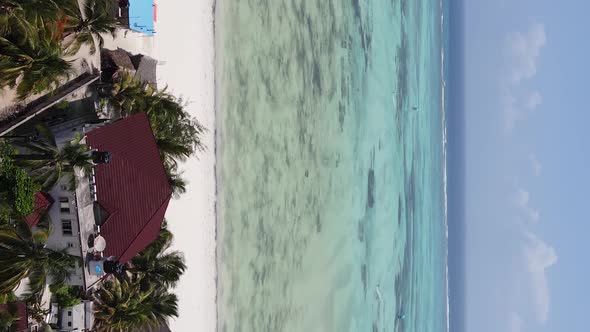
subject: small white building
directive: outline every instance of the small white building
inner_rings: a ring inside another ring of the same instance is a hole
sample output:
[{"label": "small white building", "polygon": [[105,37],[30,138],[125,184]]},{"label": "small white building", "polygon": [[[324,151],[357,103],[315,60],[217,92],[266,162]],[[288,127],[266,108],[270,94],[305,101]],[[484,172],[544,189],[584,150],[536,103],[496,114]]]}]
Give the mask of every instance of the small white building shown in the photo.
[{"label": "small white building", "polygon": [[85,301],[81,303],[72,307],[66,308],[61,309],[61,313],[59,323],[59,331],[63,332],[80,331],[89,331],[92,329],[94,322],[93,302],[89,301]]}]

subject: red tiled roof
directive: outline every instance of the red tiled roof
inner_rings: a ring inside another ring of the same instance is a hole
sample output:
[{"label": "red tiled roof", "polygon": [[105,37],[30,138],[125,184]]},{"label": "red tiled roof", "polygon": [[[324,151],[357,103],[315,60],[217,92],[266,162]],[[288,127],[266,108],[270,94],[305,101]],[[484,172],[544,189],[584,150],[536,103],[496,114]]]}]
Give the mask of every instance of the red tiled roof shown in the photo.
[{"label": "red tiled roof", "polygon": [[7,311],[12,312],[14,309],[15,316],[19,319],[13,323],[11,331],[24,332],[28,331],[28,323],[27,308],[25,302],[15,302],[17,303],[0,304],[0,312],[4,312]]},{"label": "red tiled roof", "polygon": [[87,143],[91,148],[112,153],[110,163],[95,165],[97,201],[110,214],[101,227],[101,234],[107,241],[105,255],[117,257],[120,262],[126,262],[142,250],[157,238],[172,192],[160,158],[159,152],[147,116],[142,112],[93,130],[87,134]]},{"label": "red tiled roof", "polygon": [[39,222],[44,213],[48,210],[53,203],[54,202],[53,198],[49,195],[43,192],[36,192],[34,196],[34,205],[33,212],[29,215],[25,217],[26,223],[31,227],[36,226]]}]

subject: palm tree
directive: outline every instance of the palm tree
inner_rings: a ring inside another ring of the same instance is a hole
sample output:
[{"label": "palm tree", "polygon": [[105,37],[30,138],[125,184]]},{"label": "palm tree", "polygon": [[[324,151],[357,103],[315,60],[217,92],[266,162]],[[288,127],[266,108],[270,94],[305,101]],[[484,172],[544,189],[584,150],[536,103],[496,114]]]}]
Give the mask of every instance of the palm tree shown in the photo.
[{"label": "palm tree", "polygon": [[78,167],[83,169],[87,174],[92,166],[92,158],[88,146],[80,142],[83,137],[79,133],[75,135],[73,139],[60,149],[57,145],[54,136],[48,128],[42,125],[36,125],[37,131],[46,139],[37,141],[19,142],[13,143],[31,152],[13,155],[12,157],[18,165],[26,168],[31,176],[39,182],[45,191],[52,189],[61,177],[68,177],[70,181],[70,188],[74,189],[76,186],[74,171],[74,167]]},{"label": "palm tree", "polygon": [[27,38],[30,34],[34,32],[39,21],[43,21],[47,23],[57,22],[63,15],[65,9],[78,7],[77,1],[73,0],[0,0],[0,35],[5,36],[10,33],[15,34],[21,34],[23,38]]},{"label": "palm tree", "polygon": [[164,223],[160,231],[158,238],[136,256],[132,258],[127,271],[131,273],[133,280],[139,282],[143,289],[147,289],[156,285],[166,288],[174,286],[186,269],[183,255],[178,251],[169,251],[173,240],[173,236]]},{"label": "palm tree", "polygon": [[29,278],[28,298],[34,298],[40,295],[49,276],[53,284],[63,284],[69,276],[70,270],[75,267],[76,258],[67,253],[65,248],[61,250],[53,250],[45,247],[49,233],[48,229],[41,229],[34,232],[25,222],[19,222],[14,226],[7,226],[0,228],[0,267],[0,294],[8,293],[17,288],[23,278]]},{"label": "palm tree", "polygon": [[68,78],[72,70],[71,62],[63,59],[64,54],[61,45],[52,32],[44,26],[42,20],[37,26],[34,34],[26,38],[16,35],[0,36],[0,88],[8,87],[12,88],[16,87],[17,99],[22,100],[31,95],[53,89],[60,85],[61,81]]},{"label": "palm tree", "polygon": [[93,295],[94,309],[94,330],[98,332],[113,332],[136,331],[141,329],[152,328],[165,324],[168,318],[178,316],[177,303],[177,297],[161,287],[155,287],[145,290],[140,287],[139,283],[133,283],[126,280],[119,280],[115,278],[111,278],[103,283],[100,289]]},{"label": "palm tree", "polygon": [[111,2],[103,0],[87,0],[82,11],[79,9],[68,11],[67,23],[64,31],[66,35],[74,35],[73,41],[66,46],[69,54],[76,54],[82,45],[86,44],[90,44],[90,53],[95,55],[96,49],[95,37],[98,41],[98,45],[101,49],[104,44],[104,39],[101,35],[106,33],[111,34],[114,38],[118,23],[110,14],[109,10]]}]

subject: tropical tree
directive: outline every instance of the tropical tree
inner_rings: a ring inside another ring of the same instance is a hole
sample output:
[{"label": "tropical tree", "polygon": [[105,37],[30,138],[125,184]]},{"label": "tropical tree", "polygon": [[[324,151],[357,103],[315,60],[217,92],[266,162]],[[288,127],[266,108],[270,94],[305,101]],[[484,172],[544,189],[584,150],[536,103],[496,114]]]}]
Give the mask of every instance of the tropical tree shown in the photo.
[{"label": "tropical tree", "polygon": [[158,238],[146,248],[132,259],[127,270],[132,276],[133,280],[140,283],[142,289],[148,289],[151,287],[158,286],[166,288],[173,287],[177,282],[186,269],[183,254],[178,251],[174,251],[170,250],[173,240],[173,236],[164,223],[160,231]]},{"label": "tropical tree", "polygon": [[141,287],[139,283],[134,283],[127,280],[121,280],[112,278],[103,282],[101,287],[93,296],[95,321],[94,322],[94,330],[98,332],[112,332],[135,331],[142,329],[154,328],[166,323],[169,318],[178,316],[177,303],[177,297],[161,287],[153,287],[146,290]]},{"label": "tropical tree", "polygon": [[78,167],[88,172],[92,166],[92,158],[88,146],[80,142],[83,137],[79,133],[75,135],[73,139],[60,148],[58,147],[53,134],[48,128],[42,125],[36,125],[37,130],[44,138],[44,140],[16,142],[14,144],[18,145],[27,151],[12,156],[18,165],[26,168],[31,176],[41,184],[42,188],[46,191],[53,188],[59,179],[66,176],[70,181],[70,188],[74,189],[76,185],[74,171],[74,167]]},{"label": "tropical tree", "polygon": [[5,36],[8,34],[18,34],[25,38],[29,37],[35,30],[39,22],[44,22],[48,24],[60,21],[63,16],[65,9],[78,7],[77,1],[73,0],[0,0],[0,35]]},{"label": "tropical tree", "polygon": [[65,36],[73,35],[73,41],[66,45],[69,54],[76,54],[82,45],[86,44],[90,44],[90,53],[95,55],[96,49],[95,37],[98,42],[99,49],[103,47],[104,41],[102,34],[111,34],[114,38],[118,23],[110,14],[109,11],[112,1],[100,0],[87,0],[81,11],[79,8],[72,10],[68,10],[68,14],[64,31]]},{"label": "tropical tree", "polygon": [[35,33],[25,38],[21,35],[10,34],[6,36],[0,36],[0,88],[8,87],[12,88],[16,87],[17,99],[22,100],[31,95],[54,89],[60,85],[61,81],[68,78],[72,70],[71,61],[63,60],[64,52],[53,31],[45,26],[42,20],[35,25]]},{"label": "tropical tree", "polygon": [[61,250],[55,250],[44,247],[50,232],[46,228],[34,231],[24,222],[18,222],[15,227],[7,226],[0,228],[0,267],[0,294],[6,294],[12,292],[24,278],[29,278],[29,289],[26,297],[33,299],[42,293],[48,276],[53,284],[63,284],[70,275],[70,270],[75,267],[76,258],[68,254],[65,248]]}]

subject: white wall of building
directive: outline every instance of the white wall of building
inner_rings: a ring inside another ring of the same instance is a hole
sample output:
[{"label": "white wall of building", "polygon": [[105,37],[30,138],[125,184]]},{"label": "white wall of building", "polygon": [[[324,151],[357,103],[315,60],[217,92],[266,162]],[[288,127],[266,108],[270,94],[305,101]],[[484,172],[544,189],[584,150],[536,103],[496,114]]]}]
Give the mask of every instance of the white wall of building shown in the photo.
[{"label": "white wall of building", "polygon": [[[55,201],[48,212],[50,218],[52,223],[52,231],[47,241],[47,248],[60,249],[66,248],[69,254],[80,257],[81,255],[79,224],[77,213],[76,202],[74,194],[68,190],[69,186],[69,180],[62,178],[53,189],[49,193]],[[81,268],[79,265],[70,277],[69,284],[83,286],[83,280]]]}]

